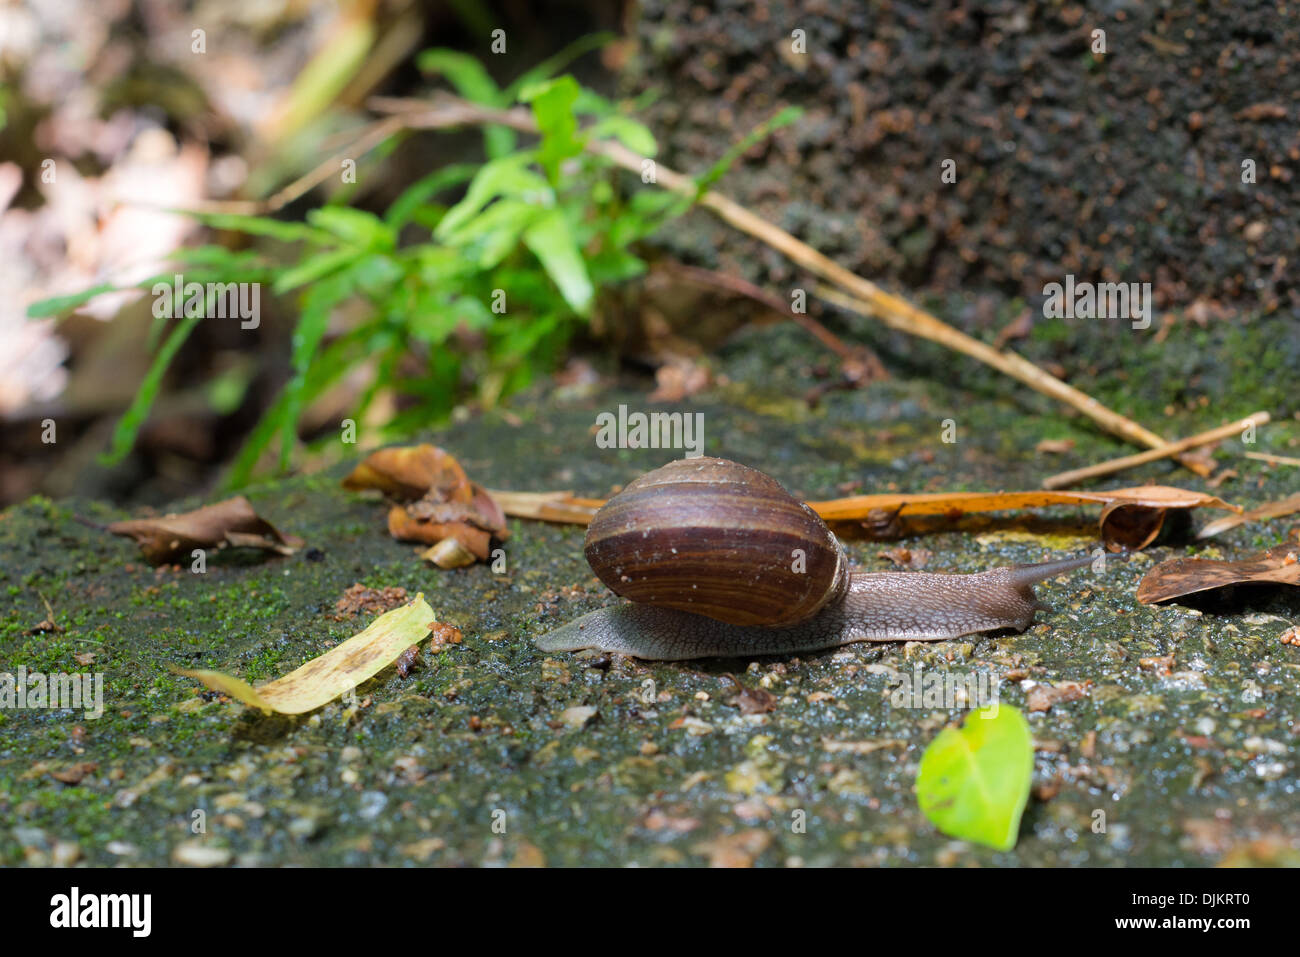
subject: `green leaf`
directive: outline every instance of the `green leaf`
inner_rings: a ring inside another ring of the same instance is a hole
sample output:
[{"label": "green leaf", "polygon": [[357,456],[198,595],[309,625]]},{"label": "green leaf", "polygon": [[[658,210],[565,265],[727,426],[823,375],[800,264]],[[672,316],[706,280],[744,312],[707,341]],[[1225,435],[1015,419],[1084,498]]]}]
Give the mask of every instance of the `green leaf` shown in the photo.
[{"label": "green leaf", "polygon": [[337,206],[327,206],[308,212],[307,217],[311,224],[327,231],[347,243],[365,249],[392,249],[395,243],[394,230],[373,214],[349,207]]},{"label": "green leaf", "polygon": [[[417,59],[417,65],[423,72],[443,75],[464,98],[490,107],[503,107],[514,101],[512,96],[502,92],[480,62],[472,56],[454,50],[435,49],[422,52]],[[490,159],[507,155],[513,150],[516,142],[515,130],[494,123],[484,127],[485,151]]]},{"label": "green leaf", "polygon": [[26,311],[27,318],[42,318],[61,314],[79,306],[103,293],[114,291],[117,287],[110,284],[100,284],[78,293],[44,299],[30,304]]},{"label": "green leaf", "polygon": [[315,255],[303,260],[298,266],[289,269],[280,274],[274,282],[272,290],[274,294],[279,295],[322,278],[346,266],[359,255],[356,249],[344,247]]},{"label": "green leaf", "polygon": [[592,258],[589,264],[593,281],[600,285],[619,283],[642,275],[646,272],[647,266],[644,260],[622,249],[615,248],[603,251]]},{"label": "green leaf", "polygon": [[447,237],[447,243],[462,249],[482,270],[491,269],[517,247],[520,236],[546,210],[513,198],[502,198]]},{"label": "green leaf", "polygon": [[417,67],[426,74],[439,74],[445,76],[460,95],[469,100],[488,106],[498,106],[507,102],[495,82],[477,58],[462,52],[446,49],[432,49],[421,52],[417,58]]},{"label": "green leaf", "polygon": [[285,222],[266,217],[193,211],[176,209],[171,211],[189,217],[217,229],[227,229],[253,235],[265,236],[287,242],[303,241],[317,243],[328,243],[334,241],[328,233],[301,223]]},{"label": "green leaf", "polygon": [[404,274],[402,266],[387,254],[373,253],[361,257],[350,269],[351,282],[358,291],[373,299],[380,299],[402,280]]},{"label": "green leaf", "polygon": [[526,167],[533,159],[533,153],[527,152],[487,162],[476,174],[463,199],[446,213],[435,232],[437,238],[444,240],[468,221],[488,203],[500,196],[513,196],[528,200],[534,200],[540,205],[553,206],[555,201],[553,190],[545,180]]},{"label": "green leaf", "polygon": [[443,190],[471,179],[478,167],[472,164],[453,164],[436,170],[418,180],[406,189],[390,206],[385,215],[385,221],[395,232],[408,222],[418,208],[424,205],[434,196]]},{"label": "green leaf", "polygon": [[688,211],[692,204],[692,198],[663,190],[651,191],[639,191],[633,195],[624,213],[614,220],[610,226],[607,239],[609,245],[616,248],[623,248],[654,233],[666,223]]},{"label": "green leaf", "polygon": [[611,101],[585,88],[581,88],[573,106],[573,113],[580,115],[592,115],[599,118],[607,117],[616,113],[617,109]]},{"label": "green leaf", "polygon": [[[359,361],[372,357],[385,348],[384,342],[376,342],[378,323],[368,323],[343,335],[323,348],[312,366],[301,397],[304,402],[312,401],[338,380]],[[248,436],[220,483],[222,489],[228,491],[247,485],[260,458],[280,429],[289,409],[289,395],[283,390]]]},{"label": "green leaf", "polygon": [[697,182],[697,196],[703,195],[713,183],[722,177],[737,159],[756,144],[777,130],[794,122],[802,116],[802,108],[792,106],[785,108],[766,121],[760,124],[739,142],[732,146],[714,166],[702,177]]},{"label": "green leaf", "polygon": [[1034,760],[1032,736],[1026,720],[1017,709],[1007,705],[996,705],[973,713],[961,728],[947,727],[928,746],[922,757],[916,785],[919,806],[932,823],[945,834],[1001,850],[1010,850],[1016,843],[1020,820],[1029,795]]},{"label": "green leaf", "polygon": [[598,138],[614,137],[630,149],[644,156],[654,156],[657,151],[657,144],[653,135],[647,127],[636,121],[620,115],[614,115],[606,118],[595,124],[589,131],[592,136]]},{"label": "green leaf", "polygon": [[155,356],[138,389],[131,404],[117,424],[112,439],[110,450],[99,458],[101,464],[110,465],[118,463],[129,453],[155,399],[166,371],[174,357],[202,317],[192,316],[181,320]]},{"label": "green leaf", "polygon": [[166,256],[168,263],[212,268],[219,271],[226,281],[234,281],[231,274],[236,273],[265,272],[268,266],[258,252],[252,250],[237,252],[220,245],[206,245],[202,246],[176,249]]},{"label": "green leaf", "polygon": [[575,312],[585,316],[589,314],[594,292],[585,264],[562,213],[551,209],[524,232],[523,241],[541,262],[547,273],[556,284],[565,300]]},{"label": "green leaf", "polygon": [[615,38],[615,33],[603,32],[582,37],[574,41],[560,51],[521,74],[503,92],[503,98],[506,103],[513,103],[519,96],[520,91],[527,87],[549,78],[583,54],[606,45]]},{"label": "green leaf", "polygon": [[351,291],[355,283],[355,276],[348,273],[341,273],[314,285],[305,294],[303,308],[292,335],[291,365],[294,373],[285,388],[284,395],[287,404],[282,414],[281,428],[282,432],[280,466],[282,471],[287,470],[296,440],[296,424],[302,406],[310,368],[327,328],[332,309]]},{"label": "green leaf", "polygon": [[542,136],[537,158],[553,184],[559,182],[559,168],[563,161],[582,152],[583,142],[577,135],[577,119],[573,108],[579,94],[579,86],[574,78],[566,75],[525,89],[520,95],[521,99],[530,101],[532,110]]}]

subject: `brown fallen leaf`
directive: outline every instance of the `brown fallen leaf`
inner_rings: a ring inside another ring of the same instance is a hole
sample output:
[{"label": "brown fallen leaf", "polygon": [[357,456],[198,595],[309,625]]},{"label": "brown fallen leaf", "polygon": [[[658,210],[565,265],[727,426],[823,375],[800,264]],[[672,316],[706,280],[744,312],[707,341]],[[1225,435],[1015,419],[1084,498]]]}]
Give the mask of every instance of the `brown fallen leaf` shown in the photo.
[{"label": "brown fallen leaf", "polygon": [[335,603],[335,620],[353,617],[359,613],[380,614],[391,610],[407,602],[408,596],[405,588],[398,586],[385,587],[377,589],[369,588],[359,583],[353,583]]},{"label": "brown fallen leaf", "polygon": [[433,621],[427,624],[431,634],[431,638],[429,652],[435,654],[443,650],[449,645],[461,643],[463,638],[461,630],[450,624]]},{"label": "brown fallen leaf", "polygon": [[396,662],[396,666],[399,676],[404,678],[408,677],[411,672],[417,663],[419,647],[418,645],[413,645],[404,651],[399,656]]},{"label": "brown fallen leaf", "polygon": [[439,568],[448,569],[468,566],[478,561],[476,554],[467,548],[456,537],[449,537],[443,539],[420,554],[422,558],[431,562]]},{"label": "brown fallen leaf", "polygon": [[1300,544],[1283,543],[1244,559],[1234,561],[1193,558],[1177,558],[1157,564],[1144,577],[1138,588],[1137,597],[1140,602],[1150,604],[1235,584],[1279,584],[1300,585]]},{"label": "brown fallen leaf", "polygon": [[[1154,540],[1170,510],[1206,507],[1238,512],[1242,509],[1214,496],[1174,487],[1152,485],[1103,491],[1035,490],[1012,492],[895,493],[864,495],[806,503],[827,522],[867,522],[871,529],[882,530],[894,527],[899,518],[942,515],[954,519],[968,513],[1006,511],[1062,505],[1103,505],[1099,528],[1105,542],[1129,548],[1140,548]],[[576,497],[564,492],[505,492],[494,490],[489,493],[507,516],[586,525],[605,500]]]},{"label": "brown fallen leaf", "polygon": [[716,837],[710,841],[698,843],[691,848],[695,854],[708,855],[710,867],[721,868],[743,868],[753,866],[756,858],[763,853],[771,843],[772,837],[767,831],[752,829]]},{"label": "brown fallen leaf", "polygon": [[923,569],[928,563],[933,554],[927,549],[911,549],[900,546],[889,550],[878,552],[879,557],[887,558],[898,567],[913,570]]},{"label": "brown fallen leaf", "polygon": [[1300,492],[1286,498],[1260,506],[1240,514],[1221,518],[1209,523],[1197,533],[1197,539],[1204,539],[1216,536],[1226,531],[1252,521],[1263,521],[1300,512]]},{"label": "brown fallen leaf", "polygon": [[355,491],[377,489],[396,498],[410,500],[419,499],[433,489],[448,493],[469,484],[468,478],[456,459],[440,447],[427,444],[417,446],[389,448],[373,452],[342,481],[344,488]]},{"label": "brown fallen leaf", "polygon": [[97,762],[80,762],[66,768],[49,772],[50,776],[62,783],[70,785],[77,785],[89,774],[95,771],[98,767]]},{"label": "brown fallen leaf", "polygon": [[1160,675],[1168,676],[1172,674],[1174,659],[1174,654],[1169,655],[1145,657],[1139,659],[1138,663],[1141,668],[1158,672]]},{"label": "brown fallen leaf", "polygon": [[684,834],[700,826],[700,822],[697,818],[679,817],[671,817],[657,808],[647,813],[642,826],[648,830],[657,832],[668,831],[678,834]]},{"label": "brown fallen leaf", "polygon": [[240,679],[217,671],[176,669],[176,673],[195,678],[211,688],[268,713],[300,714],[318,708],[372,677],[391,664],[408,648],[421,642],[429,632],[428,622],[433,618],[433,612],[421,593],[412,602],[378,617],[364,630],[285,676],[255,688]]},{"label": "brown fallen leaf", "polygon": [[1062,681],[1055,685],[1038,684],[1029,690],[1027,697],[1027,710],[1031,712],[1046,712],[1056,704],[1072,701],[1088,696],[1091,682]]},{"label": "brown fallen leaf", "polygon": [[729,674],[725,676],[734,683],[737,688],[737,693],[728,700],[728,704],[737,707],[741,713],[746,715],[767,713],[776,710],[778,700],[776,696],[769,691],[761,687],[749,687],[740,682],[734,675]]},{"label": "brown fallen leaf", "polygon": [[146,560],[154,564],[162,564],[182,558],[188,559],[193,549],[248,547],[289,555],[303,544],[302,539],[281,533],[271,524],[258,516],[246,498],[240,496],[184,513],[173,513],[159,517],[124,521],[111,524],[106,529],[114,534],[133,538],[139,545]]},{"label": "brown fallen leaf", "polygon": [[489,542],[493,536],[501,537],[504,532],[504,517],[482,489],[475,486],[474,494],[483,498],[466,502],[440,502],[424,498],[413,503],[394,505],[388,514],[388,528],[393,537],[402,541],[414,541],[432,545],[450,537],[456,539],[479,559],[486,560],[489,554]]},{"label": "brown fallen leaf", "polygon": [[689,359],[677,359],[660,366],[656,371],[656,388],[649,397],[649,402],[679,402],[709,387],[713,379],[708,368],[700,365]]},{"label": "brown fallen leaf", "polygon": [[436,446],[424,444],[419,446],[392,448],[374,452],[343,481],[344,487],[353,490],[378,489],[398,500],[388,512],[388,530],[396,540],[417,542],[436,547],[424,556],[443,568],[461,567],[470,559],[484,561],[489,558],[492,539],[502,541],[508,537],[504,513],[490,493],[469,479],[455,458]]}]

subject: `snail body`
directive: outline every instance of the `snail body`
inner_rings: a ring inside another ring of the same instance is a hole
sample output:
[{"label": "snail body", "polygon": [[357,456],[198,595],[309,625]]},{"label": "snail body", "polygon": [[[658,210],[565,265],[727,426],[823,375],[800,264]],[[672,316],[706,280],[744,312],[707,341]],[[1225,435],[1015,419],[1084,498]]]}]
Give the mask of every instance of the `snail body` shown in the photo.
[{"label": "snail body", "polygon": [[972,575],[853,570],[841,544],[819,516],[764,473],[723,458],[677,460],[632,482],[597,512],[588,528],[584,552],[595,574],[627,603],[591,612],[543,636],[536,645],[547,652],[592,648],[647,659],[667,660],[808,652],[861,641],[935,640],[994,630],[1027,628],[1038,606],[1032,584],[1091,563],[1091,557],[993,569]]}]

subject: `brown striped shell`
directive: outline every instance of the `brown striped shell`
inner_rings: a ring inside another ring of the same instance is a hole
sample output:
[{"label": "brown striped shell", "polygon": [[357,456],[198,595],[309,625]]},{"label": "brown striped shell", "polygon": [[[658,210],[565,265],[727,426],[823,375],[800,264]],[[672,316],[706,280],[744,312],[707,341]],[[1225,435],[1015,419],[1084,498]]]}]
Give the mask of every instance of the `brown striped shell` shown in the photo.
[{"label": "brown striped shell", "polygon": [[616,593],[632,601],[682,610],[737,625],[784,626],[807,619],[846,590],[850,571],[841,546],[823,520],[770,477],[754,469],[726,459],[704,457],[676,460],[635,480],[596,512],[585,539],[585,556],[598,577]]}]

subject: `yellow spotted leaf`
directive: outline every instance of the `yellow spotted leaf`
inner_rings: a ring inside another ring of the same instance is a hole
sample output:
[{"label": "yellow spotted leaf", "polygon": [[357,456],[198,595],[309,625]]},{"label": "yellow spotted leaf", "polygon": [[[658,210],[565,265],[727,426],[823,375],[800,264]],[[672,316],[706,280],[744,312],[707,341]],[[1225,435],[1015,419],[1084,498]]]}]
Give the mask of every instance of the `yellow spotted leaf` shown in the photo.
[{"label": "yellow spotted leaf", "polygon": [[372,677],[392,663],[408,648],[420,642],[428,635],[435,615],[421,593],[412,602],[381,615],[364,630],[285,676],[255,688],[243,680],[217,671],[176,669],[177,673],[197,679],[212,689],[267,712],[301,714],[318,708]]}]

